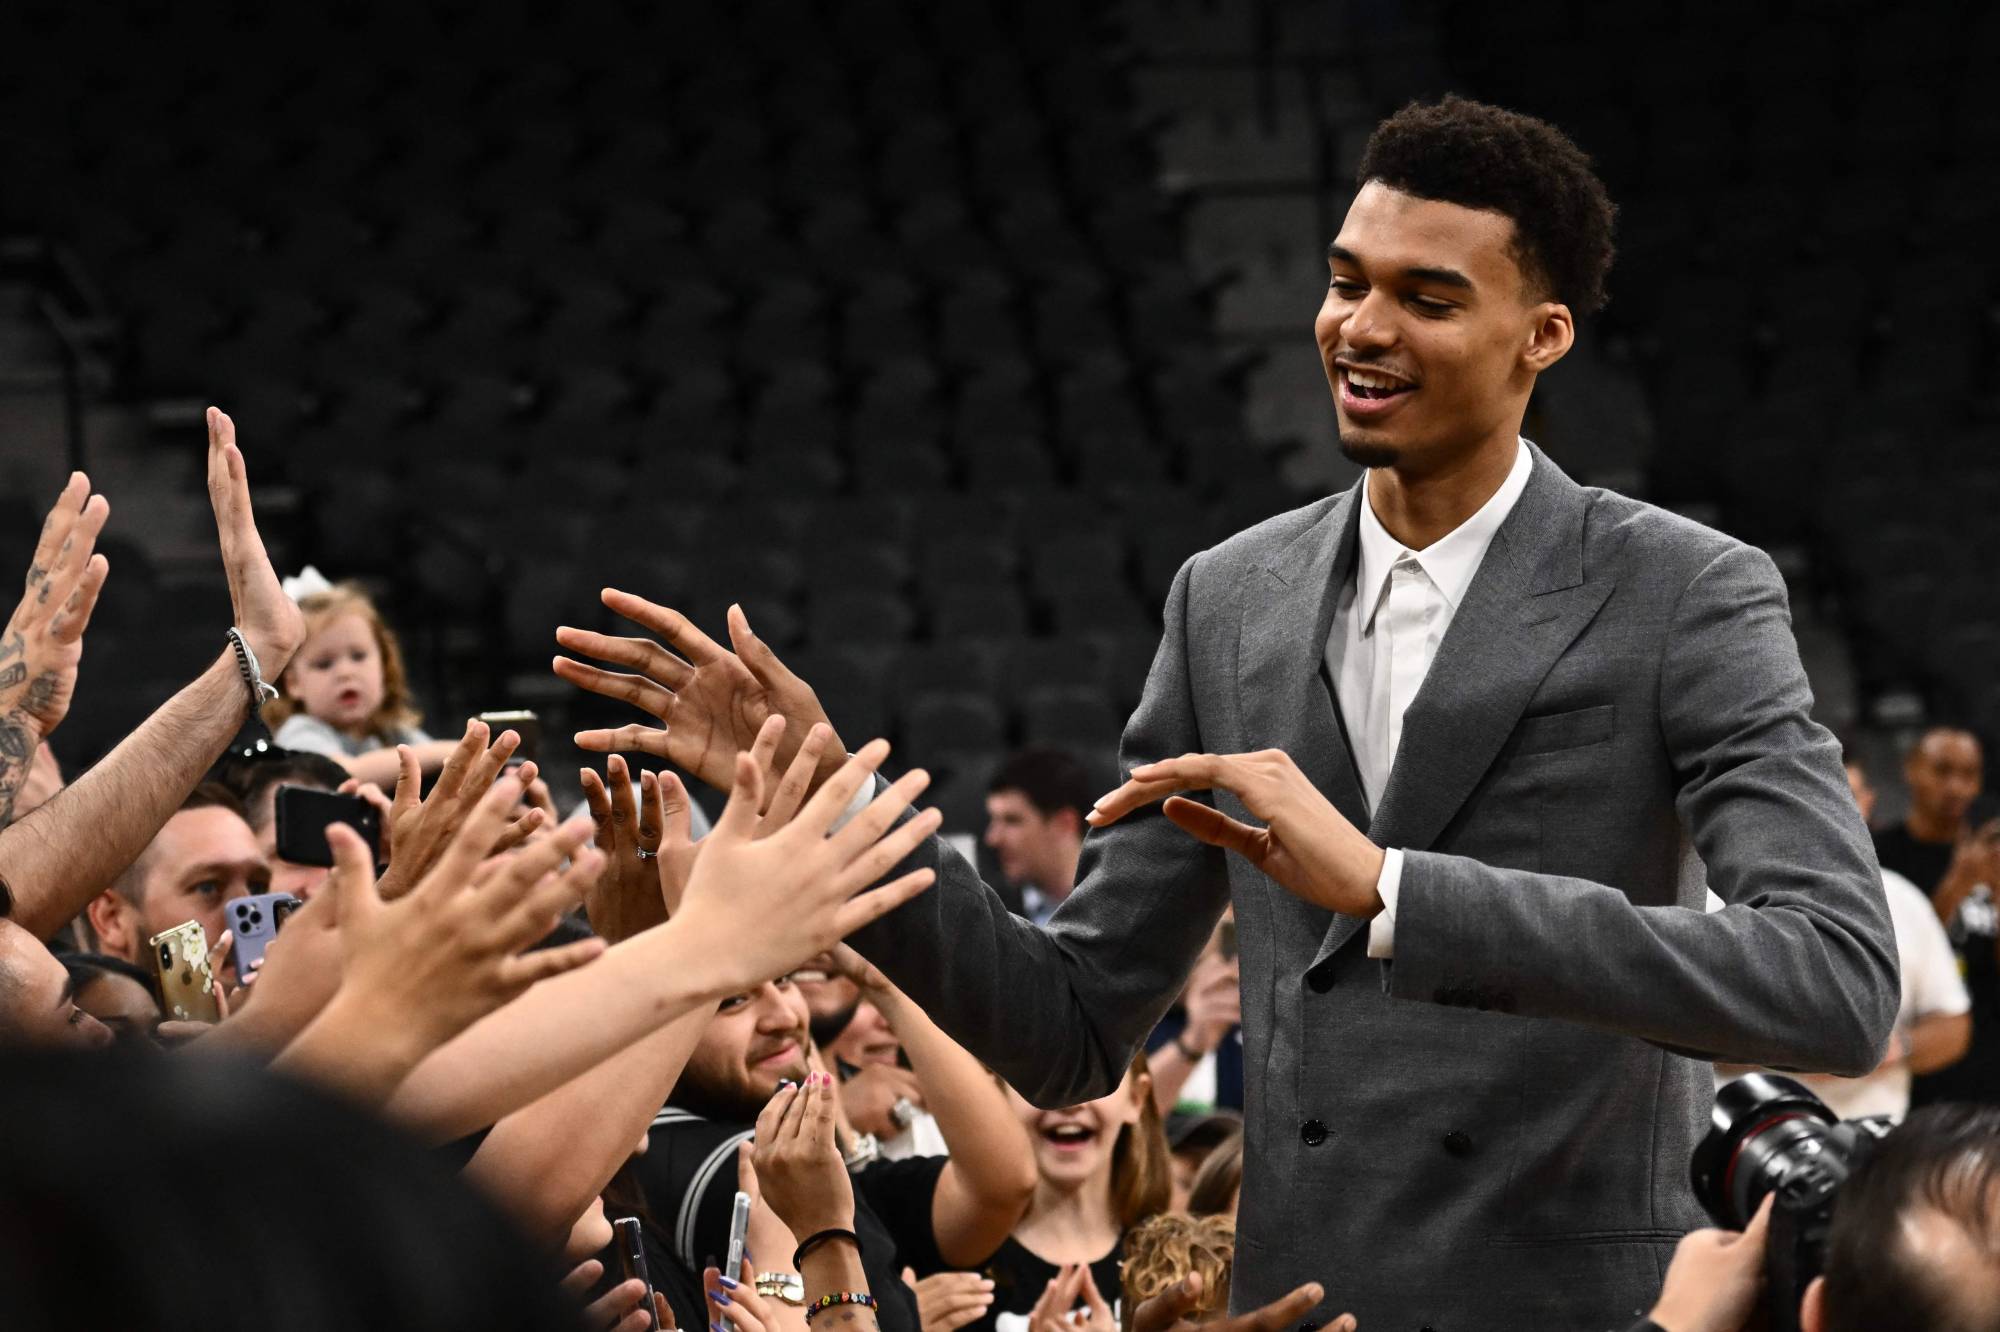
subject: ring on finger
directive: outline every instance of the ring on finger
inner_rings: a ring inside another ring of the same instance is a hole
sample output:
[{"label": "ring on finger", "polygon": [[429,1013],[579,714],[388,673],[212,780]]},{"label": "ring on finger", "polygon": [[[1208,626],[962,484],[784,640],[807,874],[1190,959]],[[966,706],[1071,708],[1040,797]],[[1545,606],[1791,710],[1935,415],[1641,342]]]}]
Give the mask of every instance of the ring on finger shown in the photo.
[{"label": "ring on finger", "polygon": [[652,860],[657,858],[658,854],[657,850],[640,847],[636,849],[636,856],[642,860]]}]

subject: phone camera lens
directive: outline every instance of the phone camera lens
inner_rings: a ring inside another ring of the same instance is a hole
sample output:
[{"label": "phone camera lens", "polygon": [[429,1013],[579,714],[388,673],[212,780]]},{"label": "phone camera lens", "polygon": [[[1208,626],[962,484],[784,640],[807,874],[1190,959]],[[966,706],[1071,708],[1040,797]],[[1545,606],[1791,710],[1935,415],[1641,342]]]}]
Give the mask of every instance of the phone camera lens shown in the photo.
[{"label": "phone camera lens", "polygon": [[172,961],[172,951],[170,945],[162,943],[159,947],[160,964],[164,968],[170,968]]},{"label": "phone camera lens", "polygon": [[260,911],[252,908],[247,914],[248,921],[253,926],[261,925],[263,919]]}]

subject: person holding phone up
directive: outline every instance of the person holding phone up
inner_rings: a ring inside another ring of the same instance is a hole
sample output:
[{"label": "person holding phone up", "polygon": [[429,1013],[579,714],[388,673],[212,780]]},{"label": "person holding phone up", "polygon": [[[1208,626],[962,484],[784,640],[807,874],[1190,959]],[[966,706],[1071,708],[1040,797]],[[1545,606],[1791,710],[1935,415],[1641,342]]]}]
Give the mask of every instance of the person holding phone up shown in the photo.
[{"label": "person holding phone up", "polygon": [[855,1206],[851,1179],[834,1139],[836,1093],[830,1075],[810,1072],[802,1085],[782,1085],[758,1118],[752,1162],[762,1196],[799,1242],[793,1260],[802,1278],[807,1324],[815,1332],[876,1332],[875,1300],[868,1288],[855,1229]]}]

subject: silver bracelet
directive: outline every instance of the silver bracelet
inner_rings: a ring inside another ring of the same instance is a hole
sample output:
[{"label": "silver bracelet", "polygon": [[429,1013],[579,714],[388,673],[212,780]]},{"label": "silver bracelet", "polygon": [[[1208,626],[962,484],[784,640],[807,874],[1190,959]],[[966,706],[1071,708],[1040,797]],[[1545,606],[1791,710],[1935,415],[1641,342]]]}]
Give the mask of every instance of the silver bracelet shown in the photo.
[{"label": "silver bracelet", "polygon": [[266,702],[273,701],[279,697],[278,690],[263,680],[257,657],[239,628],[232,626],[228,631],[227,636],[236,656],[240,672],[250,693],[252,714],[258,713]]}]

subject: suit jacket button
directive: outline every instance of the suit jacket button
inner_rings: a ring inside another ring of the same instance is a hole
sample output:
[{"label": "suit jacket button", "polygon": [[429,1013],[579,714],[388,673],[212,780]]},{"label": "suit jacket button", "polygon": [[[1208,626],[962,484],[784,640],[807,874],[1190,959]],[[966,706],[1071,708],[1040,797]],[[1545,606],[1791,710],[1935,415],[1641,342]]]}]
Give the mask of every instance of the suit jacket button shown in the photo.
[{"label": "suit jacket button", "polygon": [[1334,978],[1330,964],[1309,971],[1306,975],[1307,986],[1315,993],[1324,994],[1334,986]]},{"label": "suit jacket button", "polygon": [[1301,1137],[1307,1146],[1317,1146],[1323,1143],[1328,1135],[1328,1129],[1324,1123],[1316,1119],[1309,1119],[1301,1126]]},{"label": "suit jacket button", "polygon": [[1442,1143],[1446,1151],[1452,1155],[1462,1157],[1470,1153],[1473,1145],[1470,1136],[1461,1130],[1454,1129],[1449,1131],[1443,1136]]}]

